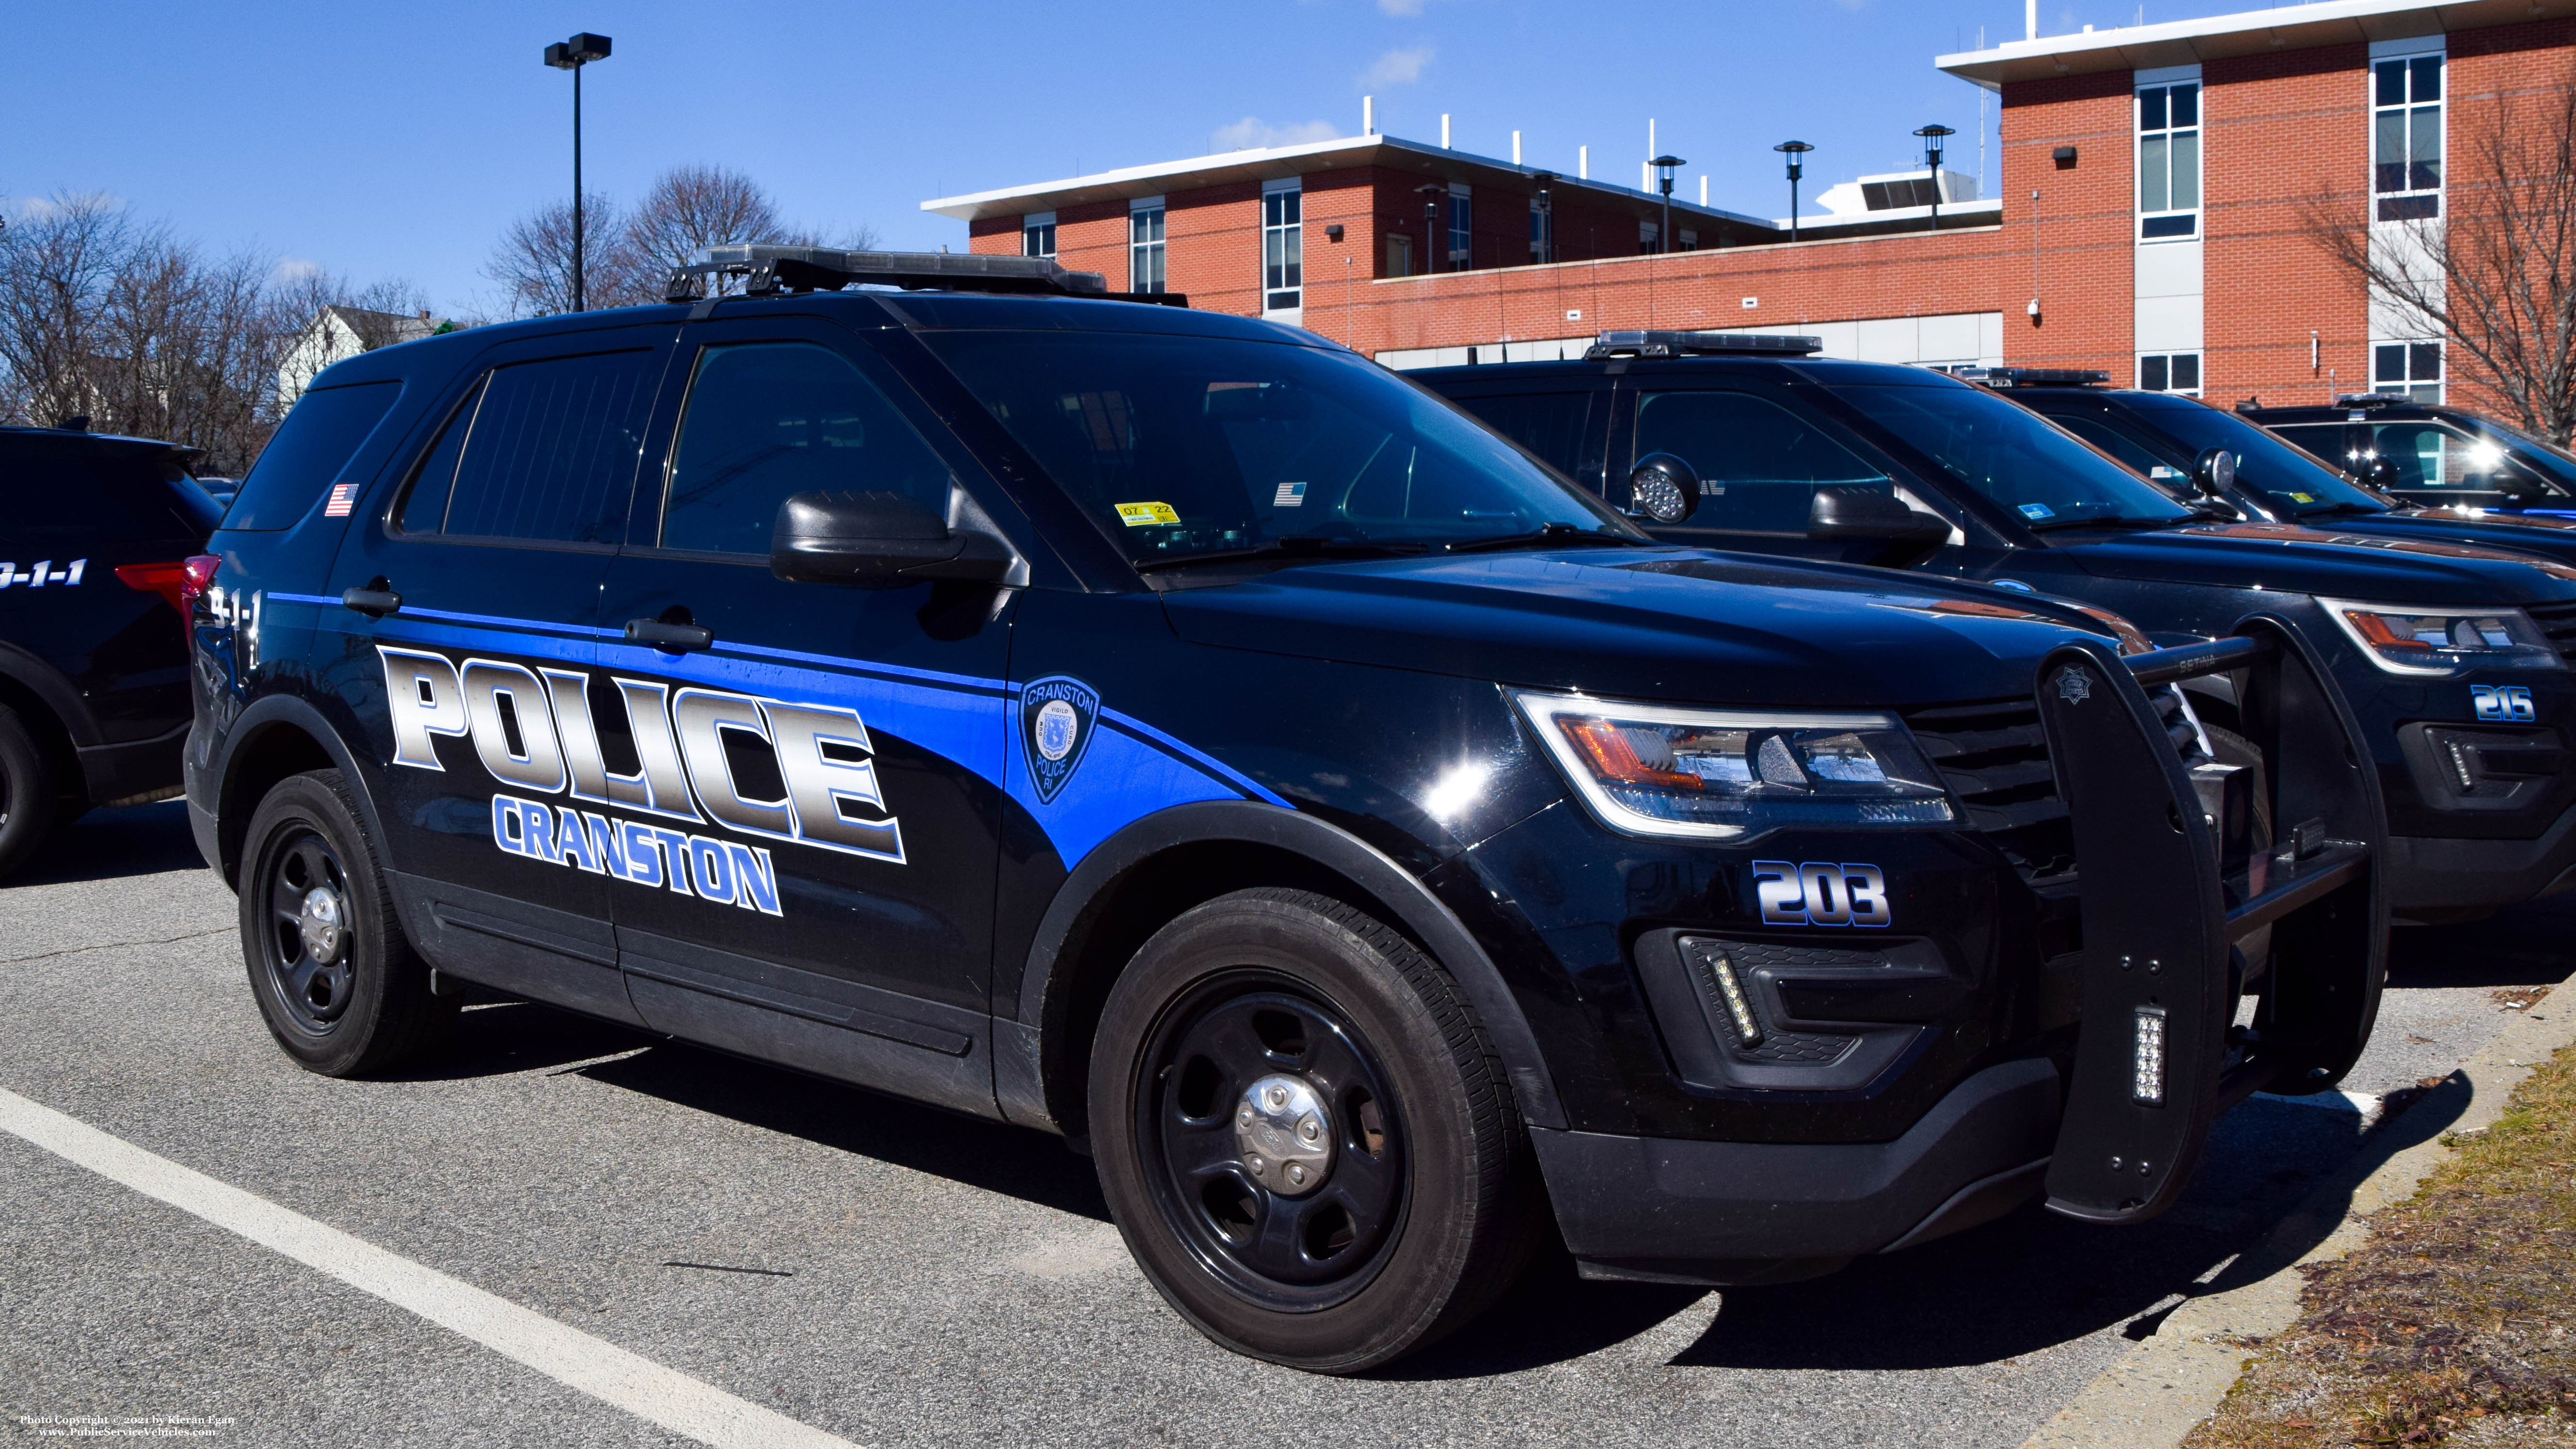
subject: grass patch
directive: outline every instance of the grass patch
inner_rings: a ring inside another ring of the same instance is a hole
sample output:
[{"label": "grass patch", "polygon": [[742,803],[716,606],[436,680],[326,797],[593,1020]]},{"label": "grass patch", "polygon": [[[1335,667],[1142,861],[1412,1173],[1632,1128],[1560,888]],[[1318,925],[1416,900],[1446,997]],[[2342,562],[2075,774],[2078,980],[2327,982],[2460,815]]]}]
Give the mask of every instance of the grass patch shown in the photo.
[{"label": "grass patch", "polygon": [[2299,1323],[2262,1345],[2215,1417],[2186,1439],[2187,1449],[2336,1449],[2353,1445],[2576,1445],[2576,1046],[2544,1063],[2515,1091],[2502,1118],[2487,1130],[2451,1139],[2457,1149],[2409,1201],[2376,1214],[2370,1239],[2350,1257],[2308,1269]]}]

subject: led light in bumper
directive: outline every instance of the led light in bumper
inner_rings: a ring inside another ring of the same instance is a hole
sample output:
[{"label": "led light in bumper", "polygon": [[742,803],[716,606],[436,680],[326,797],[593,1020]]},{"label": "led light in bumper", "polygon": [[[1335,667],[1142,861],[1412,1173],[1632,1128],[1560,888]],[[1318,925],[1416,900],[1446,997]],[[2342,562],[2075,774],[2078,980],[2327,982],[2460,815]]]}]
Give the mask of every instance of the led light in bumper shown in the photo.
[{"label": "led light in bumper", "polygon": [[1944,825],[1956,818],[1945,788],[1899,720],[1884,714],[1831,714],[1706,710],[1612,703],[1570,696],[1523,693],[1515,697],[1570,781],[1603,824],[1628,834],[1729,839],[1789,826],[1858,828]]},{"label": "led light in bumper", "polygon": [[2141,1006],[2135,1010],[2133,1045],[2133,1100],[2141,1105],[2160,1106],[2165,1102],[2165,1068],[2166,1012],[2159,1007]]},{"label": "led light in bumper", "polygon": [[1724,1003],[1741,1043],[1747,1047],[1760,1045],[1763,1035],[1740,981],[1731,957],[1724,953],[1703,951],[1696,956]]},{"label": "led light in bumper", "polygon": [[2566,666],[2548,639],[2522,611],[2510,607],[2470,610],[2431,610],[2320,599],[2330,616],[2379,668],[2395,674],[2449,675],[2473,668],[2559,669]]}]

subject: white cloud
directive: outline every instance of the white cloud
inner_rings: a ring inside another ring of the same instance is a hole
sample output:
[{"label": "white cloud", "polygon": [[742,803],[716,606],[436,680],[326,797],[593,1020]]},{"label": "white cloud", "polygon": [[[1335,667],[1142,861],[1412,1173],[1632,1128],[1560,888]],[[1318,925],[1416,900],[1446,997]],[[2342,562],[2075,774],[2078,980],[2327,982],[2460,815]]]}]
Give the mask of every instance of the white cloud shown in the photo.
[{"label": "white cloud", "polygon": [[1418,17],[1423,13],[1425,0],[1377,0],[1378,8],[1386,15],[1398,17]]},{"label": "white cloud", "polygon": [[1426,44],[1406,49],[1392,50],[1382,55],[1361,74],[1358,82],[1363,85],[1386,85],[1405,84],[1417,81],[1434,56],[1433,46]]},{"label": "white cloud", "polygon": [[310,260],[298,258],[282,258],[273,269],[273,278],[280,282],[294,282],[318,275],[324,270],[319,264]]},{"label": "white cloud", "polygon": [[1247,115],[1238,121],[1216,129],[1211,135],[1216,151],[1262,148],[1301,144],[1333,139],[1340,134],[1338,128],[1328,121],[1318,120],[1282,125],[1271,125],[1254,116]]}]

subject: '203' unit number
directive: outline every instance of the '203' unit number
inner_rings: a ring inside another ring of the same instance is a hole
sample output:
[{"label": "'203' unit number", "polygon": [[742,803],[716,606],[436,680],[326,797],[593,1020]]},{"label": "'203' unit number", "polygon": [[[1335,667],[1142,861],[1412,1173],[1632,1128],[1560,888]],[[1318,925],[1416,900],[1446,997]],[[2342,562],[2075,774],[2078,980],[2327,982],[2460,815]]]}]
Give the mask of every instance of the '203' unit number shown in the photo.
[{"label": "'203' unit number", "polygon": [[2529,688],[2521,686],[2497,686],[2477,685],[2470,688],[2475,717],[2480,720],[2528,722],[2536,719],[2536,707]]},{"label": "'203' unit number", "polygon": [[1875,865],[1862,863],[1755,861],[1753,867],[1761,918],[1765,924],[1840,927],[1885,928],[1893,923],[1883,870]]}]

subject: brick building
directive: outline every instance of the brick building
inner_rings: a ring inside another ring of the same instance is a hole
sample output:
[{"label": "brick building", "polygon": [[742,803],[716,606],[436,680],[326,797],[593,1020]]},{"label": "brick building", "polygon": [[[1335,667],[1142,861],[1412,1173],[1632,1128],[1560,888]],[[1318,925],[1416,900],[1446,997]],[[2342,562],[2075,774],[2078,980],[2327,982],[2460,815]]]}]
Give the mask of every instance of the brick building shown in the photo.
[{"label": "brick building", "polygon": [[967,221],[972,250],[1047,253],[1120,289],[1184,291],[1195,306],[1291,321],[1397,367],[1558,356],[1611,326],[1814,332],[1832,355],[1927,363],[1975,361],[2098,367],[2148,386],[2289,403],[2379,385],[2437,397],[2448,382],[2440,340],[2333,261],[2305,227],[2310,214],[2343,219],[2391,245],[2446,213],[2446,164],[2501,122],[2576,85],[2576,0],[2326,0],[2207,19],[2024,40],[1935,62],[2001,97],[2001,184],[1978,199],[1968,178],[1926,172],[1831,188],[1838,210],[1793,220],[1759,218],[1672,198],[1645,189],[1538,169],[1382,134],[1232,153],[924,202],[924,209]]}]

